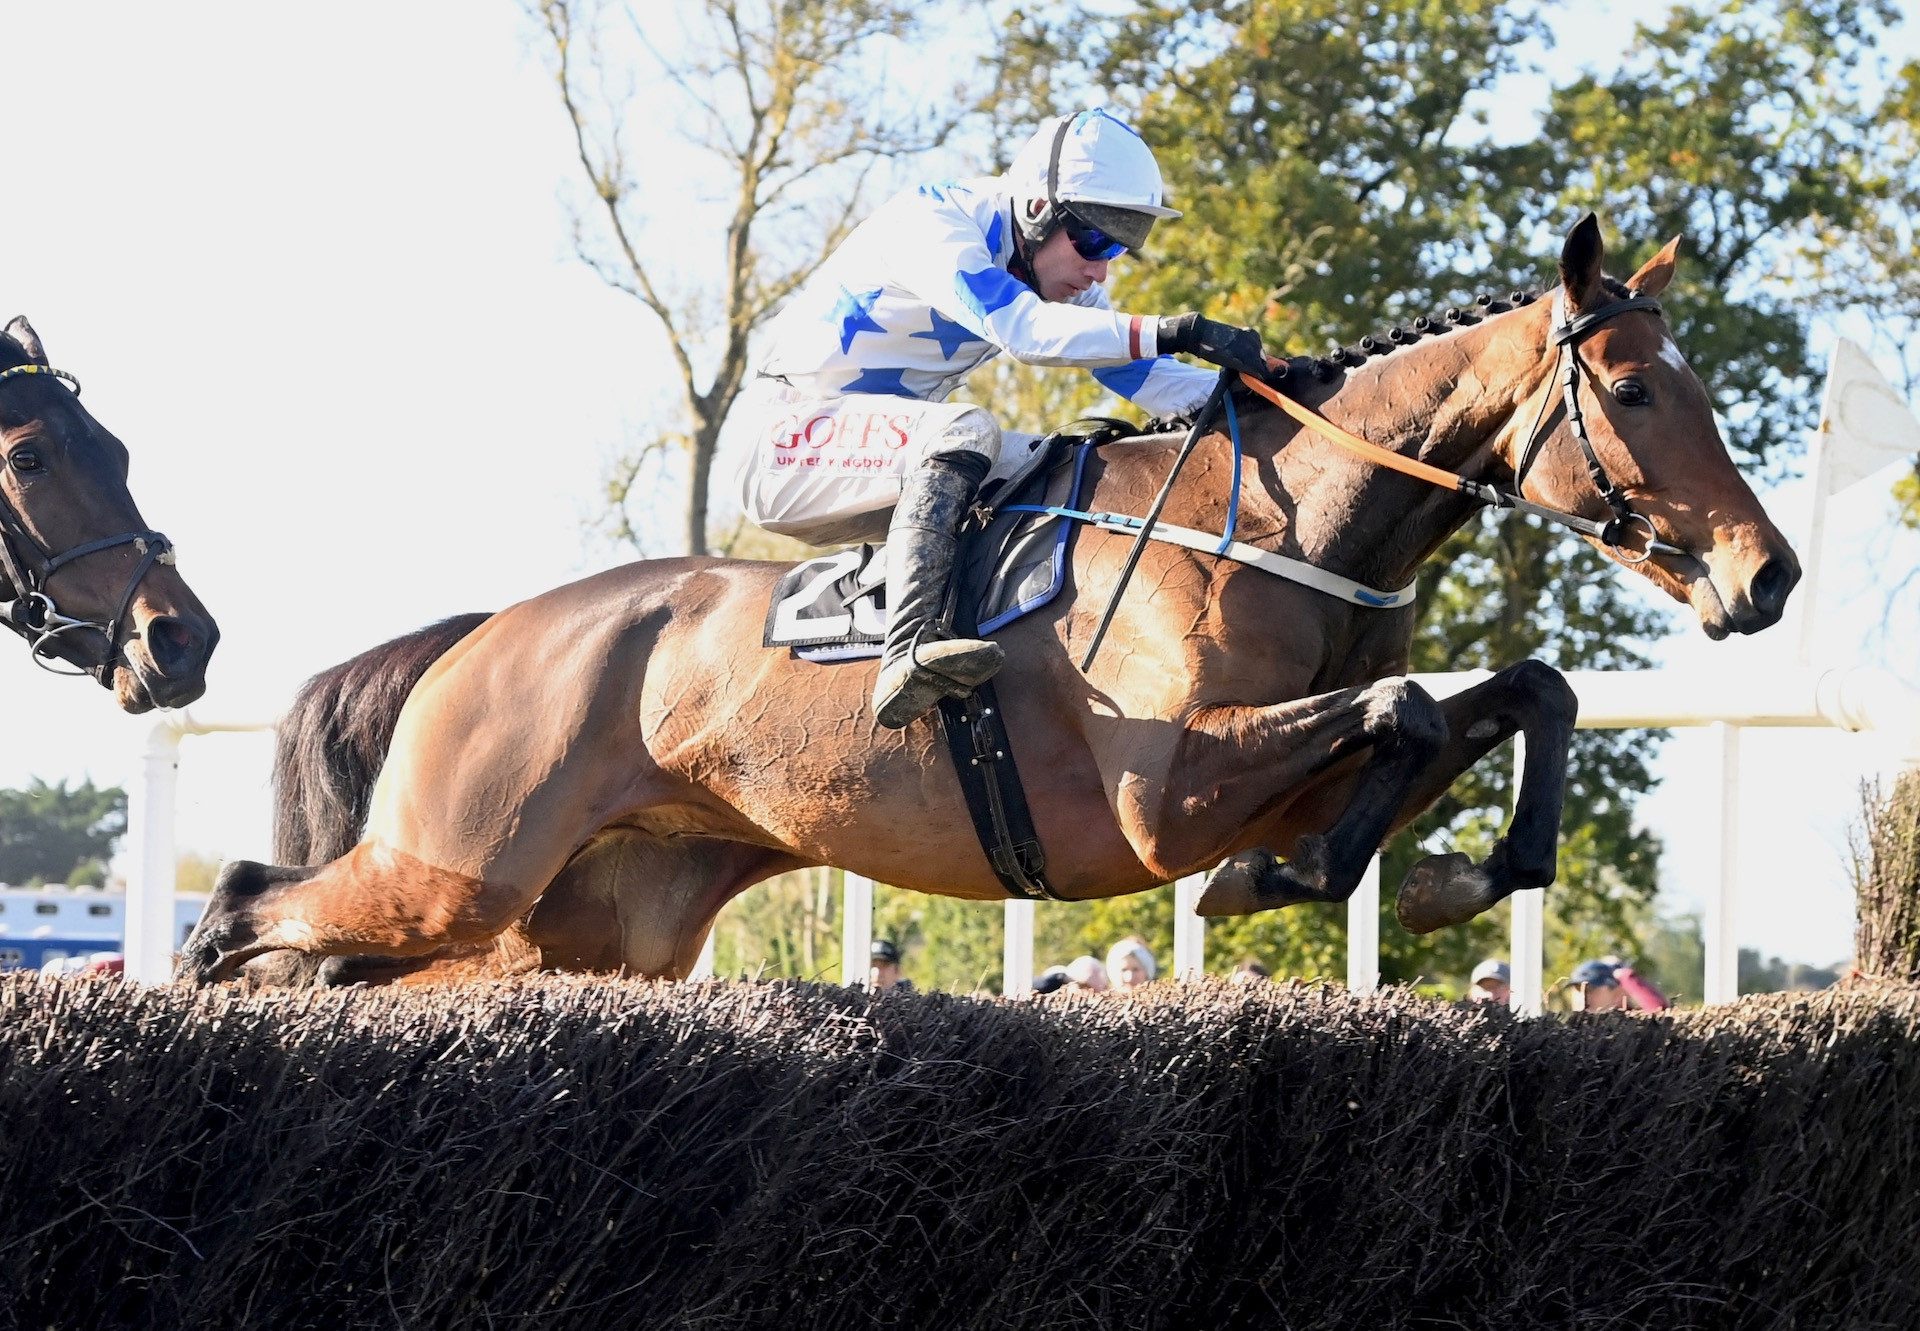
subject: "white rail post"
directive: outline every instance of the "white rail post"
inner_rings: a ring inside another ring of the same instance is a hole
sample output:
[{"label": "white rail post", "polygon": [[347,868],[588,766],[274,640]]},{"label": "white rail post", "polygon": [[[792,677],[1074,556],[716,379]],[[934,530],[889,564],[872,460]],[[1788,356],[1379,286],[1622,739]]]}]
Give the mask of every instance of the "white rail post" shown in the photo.
[{"label": "white rail post", "polygon": [[1030,899],[1012,898],[1004,903],[1003,942],[1003,994],[1008,997],[1027,997],[1032,991],[1034,972],[1034,931],[1037,903]]},{"label": "white rail post", "polygon": [[1740,726],[1717,721],[1710,727],[1719,748],[1720,774],[1717,796],[1719,829],[1716,876],[1706,907],[1703,1000],[1708,1003],[1732,1002],[1739,996],[1736,903],[1738,871],[1738,826],[1740,763]]},{"label": "white rail post", "polygon": [[1360,995],[1371,994],[1378,988],[1380,975],[1379,952],[1379,914],[1381,895],[1381,860],[1377,853],[1370,861],[1358,886],[1348,901],[1347,986],[1350,992]]},{"label": "white rail post", "polygon": [[[1545,888],[1517,891],[1511,894],[1510,957],[1511,986],[1510,1007],[1519,1016],[1540,1016],[1544,1009],[1544,910]],[[1514,795],[1517,802],[1524,777],[1526,750],[1524,734],[1516,734],[1514,741]]]},{"label": "white rail post", "polygon": [[716,967],[716,949],[715,928],[710,926],[693,968],[687,977],[691,980],[707,980],[714,978]]},{"label": "white rail post", "polygon": [[136,850],[127,891],[124,951],[126,977],[139,982],[161,984],[172,979],[176,882],[175,811],[181,732],[170,720],[153,726],[143,756],[142,778],[129,805],[129,833]]},{"label": "white rail post", "polygon": [[869,975],[873,937],[873,916],[874,884],[871,878],[843,871],[842,896],[843,927],[842,932],[843,960],[842,983],[848,985],[865,985]]},{"label": "white rail post", "polygon": [[1174,977],[1181,980],[1199,980],[1205,976],[1205,920],[1197,913],[1197,904],[1205,885],[1205,874],[1194,874],[1178,880],[1176,886],[1174,932]]}]

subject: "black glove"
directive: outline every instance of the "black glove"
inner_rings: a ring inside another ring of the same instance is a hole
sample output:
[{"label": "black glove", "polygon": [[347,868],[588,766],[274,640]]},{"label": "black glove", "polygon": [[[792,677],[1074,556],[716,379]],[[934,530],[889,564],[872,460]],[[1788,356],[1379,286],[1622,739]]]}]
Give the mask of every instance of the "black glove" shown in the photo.
[{"label": "black glove", "polygon": [[1157,350],[1162,353],[1189,353],[1223,368],[1263,377],[1267,374],[1267,364],[1259,334],[1253,329],[1233,326],[1209,319],[1196,313],[1159,318],[1156,327]]}]

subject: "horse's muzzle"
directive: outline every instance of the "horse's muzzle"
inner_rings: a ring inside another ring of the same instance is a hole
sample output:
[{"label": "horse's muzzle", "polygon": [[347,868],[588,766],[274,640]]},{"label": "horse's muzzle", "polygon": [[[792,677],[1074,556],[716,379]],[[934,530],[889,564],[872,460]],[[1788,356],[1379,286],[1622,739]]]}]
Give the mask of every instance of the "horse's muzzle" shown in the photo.
[{"label": "horse's muzzle", "polygon": [[1727,633],[1752,634],[1771,627],[1780,621],[1791,593],[1801,577],[1801,568],[1791,549],[1782,547],[1759,551],[1762,556],[1751,568],[1728,568],[1709,558],[1710,584],[1719,601],[1720,633],[1708,626],[1709,636],[1724,637]]},{"label": "horse's muzzle", "polygon": [[211,619],[193,615],[157,615],[141,624],[135,637],[126,644],[115,680],[115,691],[122,708],[130,712],[185,706],[204,694],[206,687],[205,672],[213,650],[219,639],[219,630]]}]

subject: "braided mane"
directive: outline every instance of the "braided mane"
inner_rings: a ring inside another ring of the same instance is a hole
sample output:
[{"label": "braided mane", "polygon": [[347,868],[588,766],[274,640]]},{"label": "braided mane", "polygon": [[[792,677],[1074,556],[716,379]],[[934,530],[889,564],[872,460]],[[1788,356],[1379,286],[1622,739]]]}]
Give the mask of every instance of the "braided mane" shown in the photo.
[{"label": "braided mane", "polygon": [[[1405,325],[1395,325],[1345,346],[1336,343],[1324,356],[1291,356],[1271,373],[1275,381],[1296,376],[1326,383],[1338,377],[1342,372],[1421,340],[1478,324],[1485,319],[1530,305],[1550,293],[1545,289],[1514,289],[1504,295],[1483,294],[1466,306],[1449,307],[1435,315],[1421,315]],[[1182,417],[1154,418],[1143,429],[1149,434],[1191,427],[1192,413]],[[1633,294],[1625,282],[1603,275],[1602,286],[1614,299],[1624,299]],[[1265,406],[1264,401],[1255,398],[1250,406]]]}]

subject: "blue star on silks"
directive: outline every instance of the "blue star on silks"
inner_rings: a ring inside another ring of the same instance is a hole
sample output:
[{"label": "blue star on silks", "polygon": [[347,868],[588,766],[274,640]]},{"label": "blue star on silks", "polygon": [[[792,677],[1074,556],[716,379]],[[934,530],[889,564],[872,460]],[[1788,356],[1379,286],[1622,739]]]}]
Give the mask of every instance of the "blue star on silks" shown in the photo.
[{"label": "blue star on silks", "polygon": [[842,393],[862,392],[905,397],[913,396],[903,384],[902,377],[905,371],[897,368],[889,369],[869,367],[862,370],[858,376],[842,387]]},{"label": "blue star on silks", "polygon": [[963,301],[983,322],[991,314],[1012,304],[1028,288],[1004,270],[994,267],[976,271],[959,273],[956,278],[956,290]]},{"label": "blue star on silks", "polygon": [[934,340],[938,343],[943,359],[951,360],[960,346],[970,342],[985,341],[960,323],[945,318],[936,310],[928,310],[933,324],[930,330],[911,334],[910,338]]},{"label": "blue star on silks", "polygon": [[996,212],[989,224],[985,234],[985,243],[988,250],[997,257],[1004,234],[1004,218],[1000,213]]},{"label": "blue star on silks", "polygon": [[1136,360],[1117,366],[1105,367],[1092,370],[1092,377],[1104,387],[1118,396],[1131,400],[1141,389],[1156,363],[1167,357],[1156,357]]},{"label": "blue star on silks", "polygon": [[883,292],[883,287],[855,294],[842,285],[840,300],[827,315],[828,319],[839,322],[839,341],[842,354],[847,353],[855,336],[862,332],[885,333],[885,328],[871,317],[871,310]]}]

